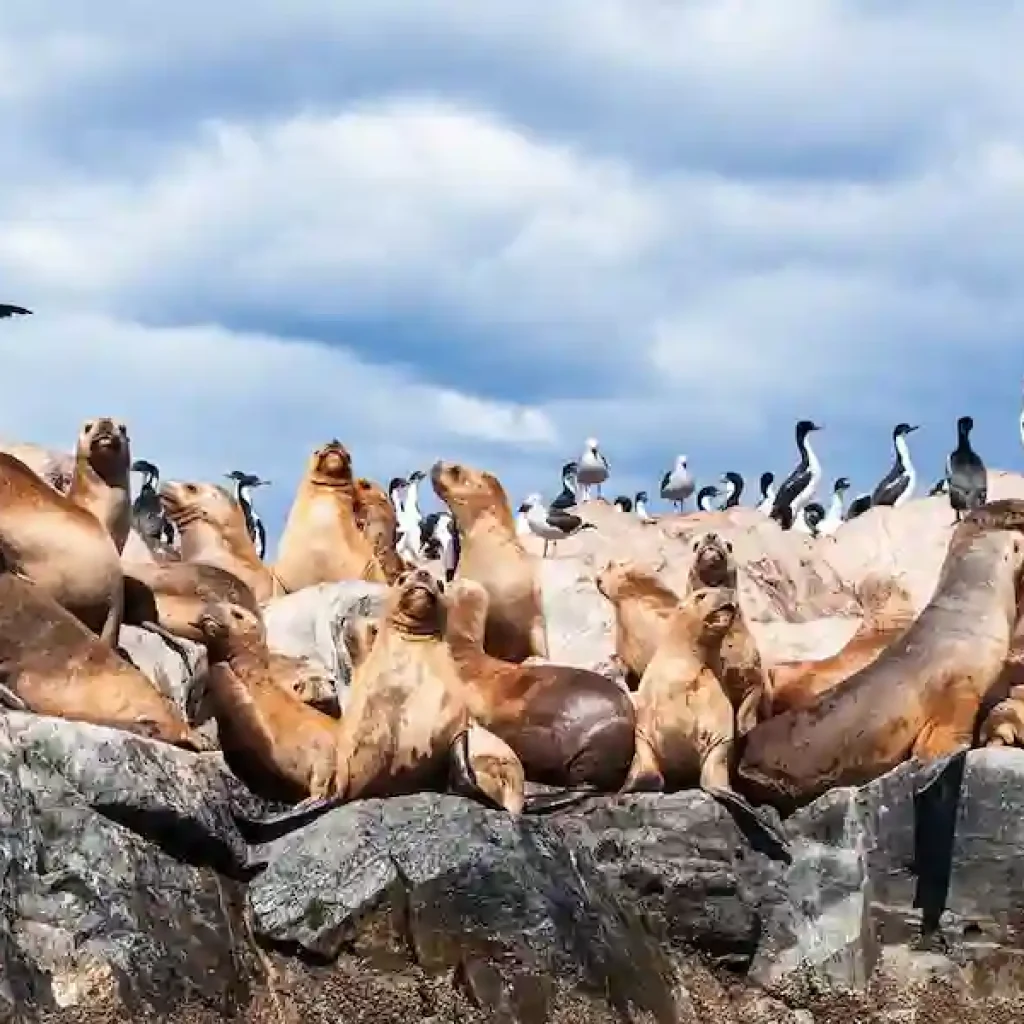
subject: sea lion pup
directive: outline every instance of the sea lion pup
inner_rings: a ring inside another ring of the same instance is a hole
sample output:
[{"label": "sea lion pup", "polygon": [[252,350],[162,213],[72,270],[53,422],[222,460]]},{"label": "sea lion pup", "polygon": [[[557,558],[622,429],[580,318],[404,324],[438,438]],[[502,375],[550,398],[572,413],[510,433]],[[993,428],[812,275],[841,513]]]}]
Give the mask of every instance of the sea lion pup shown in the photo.
[{"label": "sea lion pup", "polygon": [[22,462],[6,453],[0,453],[0,549],[7,569],[35,583],[41,591],[75,616],[112,648],[117,644],[123,609],[123,587],[121,563],[115,543],[107,530],[95,516],[46,483]]},{"label": "sea lion pup", "polygon": [[354,580],[385,581],[384,573],[374,552],[373,542],[356,526],[355,489],[349,452],[341,442],[333,440],[312,453],[305,475],[300,483],[280,541],[274,571],[287,591],[292,592],[315,584]]},{"label": "sea lion pup", "polygon": [[77,441],[74,459],[74,472],[68,493],[71,500],[94,515],[108,530],[119,553],[123,551],[128,538],[132,518],[130,474],[131,461],[129,436],[126,424],[119,420],[102,417],[84,422]]},{"label": "sea lion pup", "polygon": [[521,662],[531,656],[548,657],[548,647],[537,559],[526,552],[519,540],[506,494],[498,479],[489,473],[456,463],[438,461],[431,469],[431,480],[435,493],[448,507],[459,531],[460,545],[459,576],[475,580],[486,589],[489,601],[484,646],[488,654],[506,661]]},{"label": "sea lion pup", "polygon": [[206,694],[209,709],[217,720],[219,742],[229,768],[256,794],[266,799],[290,802],[320,800],[332,793],[335,770],[338,721],[309,706],[275,682],[263,623],[255,611],[225,602],[207,605],[195,620],[195,627],[202,637],[210,660]]},{"label": "sea lion pup", "polygon": [[738,769],[739,784],[756,797],[786,810],[815,798],[834,786],[865,784],[912,757],[928,760],[952,755],[969,746],[983,700],[1001,675],[1017,616],[1017,589],[1024,564],[1024,538],[1018,532],[985,529],[966,519],[955,527],[934,595],[916,621],[870,665],[823,694],[808,706],[767,719],[749,733]]},{"label": "sea lion pup", "polygon": [[247,529],[243,511],[226,490],[216,484],[168,481],[160,487],[160,499],[167,515],[178,531],[182,562],[210,565],[226,571],[247,585],[261,605],[286,592],[269,567],[260,559]]},{"label": "sea lion pup", "polygon": [[370,541],[388,583],[393,583],[405,568],[396,551],[397,515],[390,499],[383,489],[373,481],[365,478],[358,478],[355,482],[355,512],[357,525]]},{"label": "sea lion pup", "polygon": [[865,615],[855,633],[839,651],[824,659],[782,663],[769,667],[770,683],[771,714],[775,714],[810,705],[820,695],[869,665],[889,646],[907,630],[916,616],[910,597],[899,584],[890,579],[867,582],[862,588],[861,600]]},{"label": "sea lion pup", "polygon": [[652,573],[625,560],[612,560],[595,578],[597,589],[613,606],[615,613],[615,659],[625,669],[627,687],[635,691],[663,635],[666,625],[679,603],[679,596]]},{"label": "sea lion pup", "polygon": [[622,792],[659,791],[689,787],[695,783],[735,813],[739,823],[752,826],[776,848],[787,846],[785,838],[733,789],[730,777],[736,737],[735,712],[729,696],[711,665],[718,660],[718,650],[739,612],[736,594],[731,588],[699,588],[682,600],[672,615],[663,638],[644,673],[635,697],[636,715],[635,753]]},{"label": "sea lion pup", "polygon": [[528,779],[556,786],[590,785],[601,791],[615,791],[622,785],[634,753],[635,717],[631,697],[610,679],[588,670],[552,664],[514,664],[493,658],[482,650],[489,597],[484,587],[471,579],[457,579],[448,587],[448,619],[446,636],[464,685],[468,707],[475,720],[509,744],[522,762]]},{"label": "sea lion pup", "polygon": [[707,532],[696,538],[692,544],[694,556],[688,575],[687,591],[704,587],[727,587],[735,590],[737,586],[737,573],[732,544],[714,532]]},{"label": "sea lion pup", "polygon": [[22,701],[25,711],[111,727],[194,751],[200,749],[175,706],[143,674],[87,629],[79,620],[49,598],[43,589],[6,569],[0,572],[0,663],[6,688]]}]

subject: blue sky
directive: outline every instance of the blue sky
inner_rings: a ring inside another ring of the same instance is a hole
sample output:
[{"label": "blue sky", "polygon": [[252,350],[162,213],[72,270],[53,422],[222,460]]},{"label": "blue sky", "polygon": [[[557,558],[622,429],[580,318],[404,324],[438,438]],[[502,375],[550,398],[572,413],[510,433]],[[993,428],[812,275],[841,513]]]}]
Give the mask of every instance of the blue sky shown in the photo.
[{"label": "blue sky", "polygon": [[385,480],[446,456],[498,471],[516,502],[532,489],[555,495],[560,465],[596,435],[614,466],[608,494],[651,489],[679,451],[703,481],[737,468],[751,485],[765,468],[782,477],[793,464],[793,422],[814,417],[825,471],[869,490],[889,465],[891,427],[901,419],[922,424],[912,446],[927,483],[940,474],[961,413],[976,417],[976,445],[992,467],[1024,466],[1018,431],[1024,353],[1024,68],[1017,52],[1024,28],[1021,4],[861,0],[531,0],[487,6],[476,0],[181,1],[159,12],[130,0],[4,1],[0,15],[0,299],[33,307],[36,316],[0,324],[4,364],[0,435],[68,448],[82,419],[108,412],[129,420],[136,454],[158,461],[168,477],[214,478],[235,467],[270,477],[262,508],[276,534],[310,448],[336,435],[351,447],[358,472]]}]

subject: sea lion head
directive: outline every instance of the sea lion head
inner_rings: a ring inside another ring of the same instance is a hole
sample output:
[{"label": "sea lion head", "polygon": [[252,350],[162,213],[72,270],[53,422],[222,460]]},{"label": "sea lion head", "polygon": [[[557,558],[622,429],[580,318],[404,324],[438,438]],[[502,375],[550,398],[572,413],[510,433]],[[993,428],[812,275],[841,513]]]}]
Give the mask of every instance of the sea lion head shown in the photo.
[{"label": "sea lion head", "polygon": [[735,593],[732,589],[724,587],[704,587],[693,591],[681,605],[693,616],[700,625],[700,634],[702,641],[715,642],[721,640],[732,626],[739,609]]},{"label": "sea lion head", "polygon": [[730,582],[732,571],[732,544],[714,532],[706,532],[693,542],[694,559],[693,570],[698,579],[706,586],[712,587],[723,586]]},{"label": "sea lion head", "polygon": [[656,576],[666,565],[664,558],[656,566],[642,567],[627,559],[612,559],[595,577],[595,583],[598,590],[605,598],[611,601],[639,596],[664,586]]},{"label": "sea lion head", "polygon": [[375,518],[379,521],[385,520],[393,524],[397,524],[397,518],[390,500],[384,490],[375,482],[366,478],[357,478],[354,485],[354,508],[357,524],[360,528],[364,528],[370,520]]},{"label": "sea lion head", "polygon": [[76,448],[76,458],[86,461],[100,477],[106,480],[123,477],[128,474],[131,463],[130,442],[127,426],[123,421],[107,417],[87,420],[82,424]]},{"label": "sea lion head", "polygon": [[443,584],[427,570],[416,568],[401,573],[391,587],[387,615],[388,623],[402,633],[423,636],[442,636],[446,623],[446,606]]},{"label": "sea lion head", "polygon": [[430,478],[435,493],[448,507],[459,527],[464,529],[488,512],[500,519],[510,531],[515,529],[507,494],[497,477],[491,473],[458,463],[450,463],[439,460],[431,467]]},{"label": "sea lion head", "polygon": [[198,520],[203,520],[224,530],[236,526],[243,513],[229,492],[218,485],[205,483],[165,481],[159,491],[161,504],[169,519],[180,529]]},{"label": "sea lion head", "polygon": [[1015,530],[1024,532],[1024,500],[1016,499],[1001,499],[989,502],[972,510],[965,515],[962,522],[972,524],[984,529],[996,529]]},{"label": "sea lion head", "polygon": [[214,661],[223,660],[241,647],[264,646],[266,642],[265,626],[259,615],[241,606],[228,602],[208,602],[192,624],[197,629],[208,652],[209,658]]},{"label": "sea lion head", "polygon": [[338,439],[333,439],[314,451],[310,457],[307,475],[308,480],[312,483],[327,486],[351,486],[353,481],[351,456],[347,448]]}]

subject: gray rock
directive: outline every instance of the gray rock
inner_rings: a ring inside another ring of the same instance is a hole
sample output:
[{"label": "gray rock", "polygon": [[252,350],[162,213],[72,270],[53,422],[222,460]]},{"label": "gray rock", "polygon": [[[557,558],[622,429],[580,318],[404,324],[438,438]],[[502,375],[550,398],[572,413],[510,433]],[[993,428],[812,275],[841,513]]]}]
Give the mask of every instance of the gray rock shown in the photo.
[{"label": "gray rock", "polygon": [[180,711],[189,721],[193,721],[208,668],[206,650],[202,645],[181,638],[177,641],[188,656],[188,663],[158,635],[140,627],[126,625],[121,628],[118,644],[129,656],[134,664],[156,685],[159,690],[173,701]]}]

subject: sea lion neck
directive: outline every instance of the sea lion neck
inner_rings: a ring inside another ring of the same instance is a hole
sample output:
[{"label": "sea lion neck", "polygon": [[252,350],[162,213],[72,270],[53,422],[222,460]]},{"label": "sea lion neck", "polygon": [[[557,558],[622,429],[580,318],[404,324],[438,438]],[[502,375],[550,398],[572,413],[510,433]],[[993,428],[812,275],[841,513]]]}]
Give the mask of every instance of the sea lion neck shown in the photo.
[{"label": "sea lion neck", "polygon": [[413,615],[396,606],[388,617],[388,624],[392,631],[404,639],[419,640],[440,639],[444,634],[445,622],[443,612],[439,609],[437,615],[426,618]]}]

